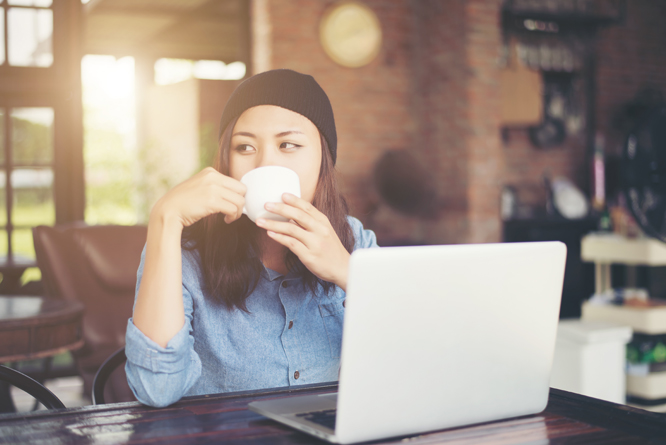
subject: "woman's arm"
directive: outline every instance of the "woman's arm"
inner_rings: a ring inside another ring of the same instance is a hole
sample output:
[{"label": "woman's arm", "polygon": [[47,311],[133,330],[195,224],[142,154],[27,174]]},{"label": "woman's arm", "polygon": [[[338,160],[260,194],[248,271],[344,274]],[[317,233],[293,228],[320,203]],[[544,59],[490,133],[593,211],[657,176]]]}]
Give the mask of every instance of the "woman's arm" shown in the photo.
[{"label": "woman's arm", "polygon": [[166,347],[168,342],[183,327],[184,321],[182,282],[181,236],[183,229],[204,217],[216,213],[224,213],[227,224],[241,217],[244,202],[245,186],[237,180],[225,176],[211,168],[207,168],[193,177],[177,186],[160,199],[151,212],[149,222],[144,269],[136,300],[133,317],[134,325],[149,338],[162,347]]},{"label": "woman's arm", "polygon": [[181,238],[183,227],[178,220],[159,211],[152,211],[148,227],[145,260],[143,274],[134,309],[133,320],[135,326],[156,343],[162,347],[166,347],[169,340],[184,326],[184,313],[182,295],[182,263]]}]

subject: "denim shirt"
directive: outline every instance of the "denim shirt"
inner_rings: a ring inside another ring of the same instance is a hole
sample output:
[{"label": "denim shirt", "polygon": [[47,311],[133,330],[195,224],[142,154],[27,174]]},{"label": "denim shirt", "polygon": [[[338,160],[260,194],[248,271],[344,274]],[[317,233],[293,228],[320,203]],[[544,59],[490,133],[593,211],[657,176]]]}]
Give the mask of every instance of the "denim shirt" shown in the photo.
[{"label": "denim shirt", "polygon": [[[229,310],[204,292],[198,252],[183,250],[182,259],[183,299],[185,314],[185,324],[164,349],[146,336],[129,319],[126,335],[126,372],[129,385],[140,402],[157,407],[167,406],[186,396],[316,383],[337,380],[340,358],[345,292],[337,286],[327,295],[320,286],[314,294],[302,286],[302,280],[290,272],[285,276],[264,266],[256,287],[246,300],[248,313],[238,309]],[[348,217],[355,240],[355,249],[377,247],[375,233],[363,229],[361,222],[352,217]],[[137,294],[141,279],[145,257],[145,248],[137,274]]]}]

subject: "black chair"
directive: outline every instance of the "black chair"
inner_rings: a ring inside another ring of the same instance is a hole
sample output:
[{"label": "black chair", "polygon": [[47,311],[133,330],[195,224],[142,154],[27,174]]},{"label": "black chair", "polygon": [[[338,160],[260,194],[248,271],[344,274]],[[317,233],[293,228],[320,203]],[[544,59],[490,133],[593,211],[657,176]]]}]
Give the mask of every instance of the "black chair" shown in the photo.
[{"label": "black chair", "polygon": [[94,405],[105,404],[105,397],[104,395],[106,383],[111,375],[120,365],[126,361],[125,347],[122,347],[109,356],[99,368],[95,376],[93,383],[92,400]]},{"label": "black chair", "polygon": [[[48,409],[56,409],[65,408],[65,406],[58,397],[53,394],[49,389],[30,377],[16,370],[0,365],[0,380],[5,383],[12,385],[24,391],[33,397]],[[3,404],[12,405],[11,400],[3,401]]]}]

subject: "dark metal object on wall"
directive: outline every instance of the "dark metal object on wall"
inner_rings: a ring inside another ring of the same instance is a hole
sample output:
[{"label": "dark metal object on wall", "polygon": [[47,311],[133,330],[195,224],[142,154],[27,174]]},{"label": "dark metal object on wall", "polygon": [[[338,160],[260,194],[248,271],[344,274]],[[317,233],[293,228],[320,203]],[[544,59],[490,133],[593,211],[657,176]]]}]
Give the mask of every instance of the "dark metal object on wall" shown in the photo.
[{"label": "dark metal object on wall", "polygon": [[395,210],[407,215],[428,218],[436,217],[438,210],[438,201],[436,185],[432,177],[408,151],[402,150],[391,150],[385,152],[376,163],[374,170],[374,182],[378,192],[384,201]]},{"label": "dark metal object on wall", "polygon": [[628,136],[624,147],[621,168],[622,174],[623,190],[629,207],[637,222],[645,233],[666,243],[666,104],[656,107],[645,114],[636,127]]},{"label": "dark metal object on wall", "polygon": [[565,127],[562,120],[549,117],[547,117],[540,125],[528,128],[530,140],[535,147],[545,148],[559,145],[564,142],[566,135]]}]

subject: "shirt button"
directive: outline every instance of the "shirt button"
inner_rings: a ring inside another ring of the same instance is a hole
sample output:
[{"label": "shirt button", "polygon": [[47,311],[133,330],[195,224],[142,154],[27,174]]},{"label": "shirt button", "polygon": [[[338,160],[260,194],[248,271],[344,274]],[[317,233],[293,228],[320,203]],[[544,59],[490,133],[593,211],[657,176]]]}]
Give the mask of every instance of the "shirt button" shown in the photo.
[{"label": "shirt button", "polygon": [[288,327],[288,329],[291,329],[293,326],[293,321],[290,321]]},{"label": "shirt button", "polygon": [[287,281],[283,281],[281,285],[282,285],[283,288],[287,288],[288,286],[288,285]]},{"label": "shirt button", "polygon": [[294,379],[298,379],[300,375],[299,371],[295,371],[294,375]]}]

